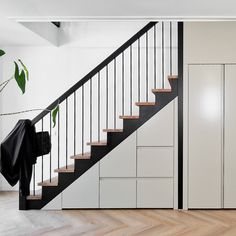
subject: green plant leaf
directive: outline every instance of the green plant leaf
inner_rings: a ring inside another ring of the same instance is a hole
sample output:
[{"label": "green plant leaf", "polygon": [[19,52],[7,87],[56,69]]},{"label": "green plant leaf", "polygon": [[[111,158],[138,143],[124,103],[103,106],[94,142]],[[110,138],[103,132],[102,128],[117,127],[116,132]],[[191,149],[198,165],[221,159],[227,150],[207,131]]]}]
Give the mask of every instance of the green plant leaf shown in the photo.
[{"label": "green plant leaf", "polygon": [[18,60],[23,68],[25,72],[27,80],[29,80],[29,73],[27,68],[23,62],[19,59]]},{"label": "green plant leaf", "polygon": [[4,51],[0,49],[0,57],[6,54],[5,53]]},{"label": "green plant leaf", "polygon": [[15,71],[14,76],[16,80],[18,80],[19,74],[19,68],[17,63],[15,62],[14,61],[15,67]]},{"label": "green plant leaf", "polygon": [[55,127],[56,123],[56,118],[59,111],[59,105],[58,105],[53,109],[52,114],[53,128]]},{"label": "green plant leaf", "polygon": [[25,93],[25,84],[26,86],[25,73],[23,69],[19,74],[19,67],[17,63],[15,62],[14,61],[15,67],[15,72],[14,77],[17,83],[23,94]]}]

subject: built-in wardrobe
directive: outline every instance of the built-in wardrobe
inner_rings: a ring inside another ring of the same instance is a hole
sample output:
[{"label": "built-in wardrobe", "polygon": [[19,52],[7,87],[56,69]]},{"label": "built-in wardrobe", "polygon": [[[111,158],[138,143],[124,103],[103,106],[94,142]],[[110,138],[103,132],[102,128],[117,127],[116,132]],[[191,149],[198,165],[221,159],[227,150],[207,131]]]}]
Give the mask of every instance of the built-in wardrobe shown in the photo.
[{"label": "built-in wardrobe", "polygon": [[236,208],[236,64],[193,64],[188,66],[188,159],[188,208]]}]

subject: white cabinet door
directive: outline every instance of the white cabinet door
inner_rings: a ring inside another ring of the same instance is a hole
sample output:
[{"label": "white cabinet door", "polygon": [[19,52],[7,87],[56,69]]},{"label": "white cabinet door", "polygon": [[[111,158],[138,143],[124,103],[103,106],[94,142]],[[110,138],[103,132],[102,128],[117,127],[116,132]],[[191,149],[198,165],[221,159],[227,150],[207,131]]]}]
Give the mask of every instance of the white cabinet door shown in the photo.
[{"label": "white cabinet door", "polygon": [[137,184],[137,207],[140,208],[173,208],[173,179],[171,178],[148,178],[144,179],[138,179]]},{"label": "white cabinet door", "polygon": [[73,183],[63,191],[62,196],[62,208],[98,208],[99,206],[99,164],[96,164]]},{"label": "white cabinet door", "polygon": [[52,201],[51,201],[45,206],[41,209],[43,210],[61,210],[62,208],[62,194],[57,195]]},{"label": "white cabinet door", "polygon": [[103,208],[135,208],[136,206],[136,179],[128,178],[114,178],[110,179],[106,178],[100,180],[100,207]]},{"label": "white cabinet door", "polygon": [[144,125],[139,128],[137,132],[137,146],[173,146],[173,140],[174,118],[174,101],[170,103],[144,124]]},{"label": "white cabinet door", "polygon": [[100,161],[100,177],[136,177],[136,131],[135,133],[131,135],[113,150],[105,157]]},{"label": "white cabinet door", "polygon": [[173,177],[173,148],[171,147],[138,147],[137,152],[137,177]]},{"label": "white cabinet door", "polygon": [[222,118],[223,110],[222,106],[223,100],[223,75],[223,67],[220,65],[190,65],[189,68],[189,208],[222,208],[222,126]]},{"label": "white cabinet door", "polygon": [[224,148],[225,146],[224,155],[224,208],[236,208],[236,109],[235,105],[236,99],[236,65],[227,65],[225,69],[225,130],[225,142]]}]

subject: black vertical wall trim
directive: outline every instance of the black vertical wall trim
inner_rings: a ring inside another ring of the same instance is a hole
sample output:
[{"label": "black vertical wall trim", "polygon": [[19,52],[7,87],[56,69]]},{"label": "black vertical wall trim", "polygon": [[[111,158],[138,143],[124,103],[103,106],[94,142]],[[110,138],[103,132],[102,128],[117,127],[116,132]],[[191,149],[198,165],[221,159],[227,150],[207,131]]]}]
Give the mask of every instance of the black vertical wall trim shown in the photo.
[{"label": "black vertical wall trim", "polygon": [[183,29],[183,22],[179,22],[178,25],[178,209],[183,209]]}]

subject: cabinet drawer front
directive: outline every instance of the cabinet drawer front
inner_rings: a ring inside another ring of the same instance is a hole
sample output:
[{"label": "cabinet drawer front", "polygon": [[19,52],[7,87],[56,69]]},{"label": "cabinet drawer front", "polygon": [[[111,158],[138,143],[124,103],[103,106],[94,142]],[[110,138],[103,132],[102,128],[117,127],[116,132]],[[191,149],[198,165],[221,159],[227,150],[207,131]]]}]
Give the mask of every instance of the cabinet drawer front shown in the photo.
[{"label": "cabinet drawer front", "polygon": [[123,178],[125,179],[101,179],[100,182],[100,207],[103,208],[135,208],[136,206],[136,180],[134,179],[129,179]]},{"label": "cabinet drawer front", "polygon": [[125,140],[100,161],[100,177],[136,177],[136,133],[134,133]]},{"label": "cabinet drawer front", "polygon": [[99,206],[99,164],[96,164],[73,183],[64,190],[62,194],[62,208],[98,208]]},{"label": "cabinet drawer front", "polygon": [[137,181],[137,207],[140,208],[173,208],[173,179],[171,178],[162,178],[158,179],[141,179]]},{"label": "cabinet drawer front", "polygon": [[137,176],[140,177],[173,177],[173,148],[171,147],[139,147],[137,153]]}]

